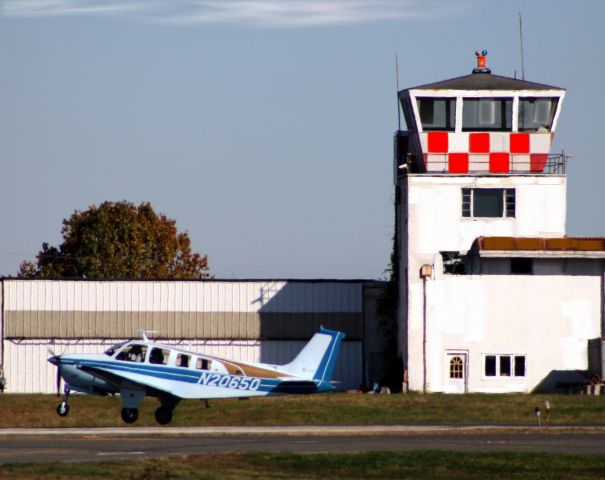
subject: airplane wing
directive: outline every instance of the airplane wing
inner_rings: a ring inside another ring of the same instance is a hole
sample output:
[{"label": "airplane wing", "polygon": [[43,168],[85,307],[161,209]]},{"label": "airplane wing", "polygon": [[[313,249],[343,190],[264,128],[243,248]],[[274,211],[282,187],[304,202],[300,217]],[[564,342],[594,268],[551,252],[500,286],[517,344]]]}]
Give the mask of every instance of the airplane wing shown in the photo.
[{"label": "airplane wing", "polygon": [[[112,384],[118,392],[124,383],[137,386],[149,395],[169,395],[183,399],[202,399],[248,397],[266,395],[268,390],[275,388],[275,383],[264,385],[260,378],[250,377],[240,377],[215,373],[206,371],[201,372],[188,369],[159,366],[153,366],[132,362],[124,362],[116,363],[91,361],[79,364],[81,369]],[[228,386],[232,381],[236,381],[236,385]],[[228,381],[223,384],[222,377]],[[253,384],[254,388],[245,388]],[[243,379],[248,379],[245,384]]]},{"label": "airplane wing", "polygon": [[[183,399],[202,399],[259,396],[270,394],[306,394],[317,393],[319,388],[316,381],[297,378],[276,378],[272,379],[252,377],[240,377],[218,374],[210,372],[201,374],[204,378],[200,378],[200,372],[187,369],[145,365],[133,362],[124,362],[116,363],[90,361],[79,364],[81,369],[113,385],[118,392],[126,382],[130,388],[134,385],[145,391],[147,395],[169,395]],[[229,382],[234,381],[234,385],[229,386],[227,382],[222,383],[222,378],[226,378]],[[255,388],[246,387],[253,384]],[[245,383],[242,379],[250,379]]]},{"label": "airplane wing", "polygon": [[95,367],[87,366],[81,366],[80,368],[84,371],[102,379],[115,386],[118,393],[124,383],[128,383],[130,386],[135,385],[146,391],[147,395],[156,395],[159,393],[167,394],[179,397],[179,395],[172,391],[157,385],[153,385],[143,378],[137,378],[134,376],[127,373],[117,372]]}]

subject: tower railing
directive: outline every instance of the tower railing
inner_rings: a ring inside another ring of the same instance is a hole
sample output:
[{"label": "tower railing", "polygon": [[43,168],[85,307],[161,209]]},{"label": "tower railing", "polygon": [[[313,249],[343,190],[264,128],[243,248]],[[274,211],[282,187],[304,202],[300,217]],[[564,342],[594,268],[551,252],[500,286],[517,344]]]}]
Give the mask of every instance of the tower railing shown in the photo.
[{"label": "tower railing", "polygon": [[[543,174],[562,175],[566,174],[567,163],[569,158],[574,157],[564,152],[554,154],[540,154],[536,155],[520,154],[507,154],[506,160],[490,160],[489,154],[475,153],[466,153],[462,161],[459,154],[446,153],[425,155],[423,160],[418,161],[418,155],[411,153],[406,154],[406,162],[399,166],[399,174],[404,174],[409,172],[424,173],[471,174]],[[424,169],[417,167],[423,165]]]}]

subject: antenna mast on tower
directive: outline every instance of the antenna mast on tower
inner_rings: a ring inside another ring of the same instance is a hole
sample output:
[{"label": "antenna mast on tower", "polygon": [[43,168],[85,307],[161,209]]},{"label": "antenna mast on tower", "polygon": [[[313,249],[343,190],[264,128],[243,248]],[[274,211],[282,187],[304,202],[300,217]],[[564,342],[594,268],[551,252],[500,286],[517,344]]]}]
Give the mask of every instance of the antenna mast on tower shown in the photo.
[{"label": "antenna mast on tower", "polygon": [[396,77],[396,90],[397,88],[396,94],[397,100],[398,120],[398,131],[401,131],[401,109],[399,101],[399,75],[398,60],[398,56],[396,53],[395,57]]},{"label": "antenna mast on tower", "polygon": [[519,22],[520,42],[521,64],[521,72],[522,80],[525,80],[524,69],[524,60],[523,39],[522,20],[522,16],[520,12],[519,13]]}]

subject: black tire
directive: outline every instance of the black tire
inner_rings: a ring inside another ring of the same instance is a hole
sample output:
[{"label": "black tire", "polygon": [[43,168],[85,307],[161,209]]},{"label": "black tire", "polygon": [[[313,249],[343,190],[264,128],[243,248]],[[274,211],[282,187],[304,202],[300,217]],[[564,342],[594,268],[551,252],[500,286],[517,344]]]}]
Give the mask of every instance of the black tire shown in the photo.
[{"label": "black tire", "polygon": [[172,410],[169,408],[164,406],[160,406],[155,412],[155,418],[158,423],[162,425],[165,425],[171,422],[172,418]]},{"label": "black tire", "polygon": [[124,422],[130,424],[136,422],[138,418],[138,409],[134,408],[123,408],[121,411],[121,416]]},{"label": "black tire", "polygon": [[68,415],[69,413],[70,407],[69,409],[69,404],[65,402],[61,402],[57,407],[56,411],[59,416],[64,417]]}]

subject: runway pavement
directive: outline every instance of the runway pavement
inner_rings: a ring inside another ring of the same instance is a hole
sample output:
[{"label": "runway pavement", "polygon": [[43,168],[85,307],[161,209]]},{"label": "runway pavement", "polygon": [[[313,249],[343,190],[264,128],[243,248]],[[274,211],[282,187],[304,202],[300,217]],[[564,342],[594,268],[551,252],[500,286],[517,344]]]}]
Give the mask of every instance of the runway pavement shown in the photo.
[{"label": "runway pavement", "polygon": [[605,427],[552,427],[540,429],[526,426],[486,426],[469,427],[451,426],[424,426],[284,427],[200,427],[182,428],[174,427],[34,429],[0,429],[0,463],[19,462],[79,461],[129,459],[205,453],[250,452],[266,451],[315,452],[398,451],[425,450],[554,452],[588,454],[605,454]]}]

